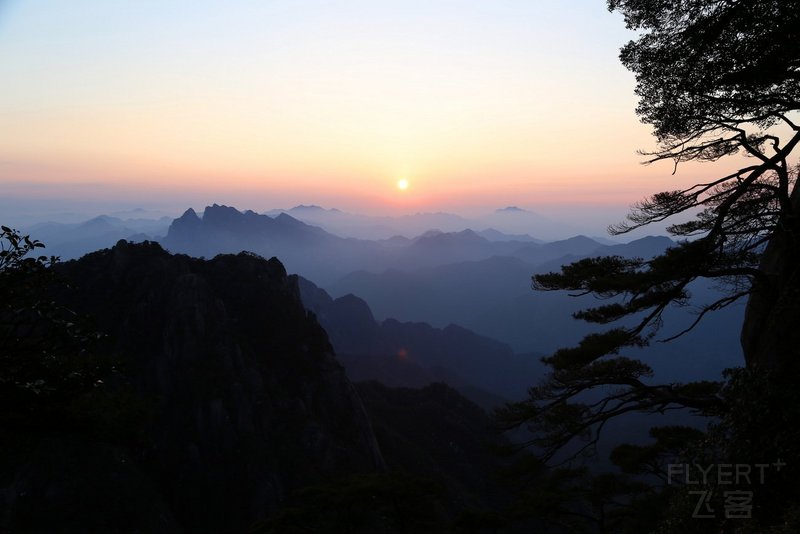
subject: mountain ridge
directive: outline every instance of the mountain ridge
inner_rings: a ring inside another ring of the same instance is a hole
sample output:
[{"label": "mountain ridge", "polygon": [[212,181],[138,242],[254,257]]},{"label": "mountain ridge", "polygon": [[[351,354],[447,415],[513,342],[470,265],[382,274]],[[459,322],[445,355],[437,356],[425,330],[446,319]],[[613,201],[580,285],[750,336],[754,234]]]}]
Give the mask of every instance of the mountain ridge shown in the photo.
[{"label": "mountain ridge", "polygon": [[221,255],[207,261],[168,253],[155,243],[133,244],[122,241],[115,246],[60,265],[58,270],[73,286],[59,298],[77,312],[95,316],[98,328],[109,335],[105,350],[122,361],[125,377],[139,394],[155,399],[154,419],[147,433],[154,446],[142,468],[154,477],[177,521],[189,531],[206,532],[243,528],[276,508],[290,490],[340,475],[381,470],[383,463],[368,417],[357,394],[335,358],[325,332],[301,304],[297,282],[277,259],[266,260],[251,254]]}]

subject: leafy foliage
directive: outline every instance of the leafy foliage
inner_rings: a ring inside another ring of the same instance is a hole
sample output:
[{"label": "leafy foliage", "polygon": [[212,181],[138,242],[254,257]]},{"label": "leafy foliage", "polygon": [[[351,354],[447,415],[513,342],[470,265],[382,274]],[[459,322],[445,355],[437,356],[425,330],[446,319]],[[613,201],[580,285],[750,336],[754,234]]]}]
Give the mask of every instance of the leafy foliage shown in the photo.
[{"label": "leafy foliage", "polygon": [[52,269],[58,258],[34,254],[45,245],[3,225],[0,234],[0,357],[0,396],[4,405],[16,407],[13,413],[6,412],[5,416],[24,417],[46,405],[53,406],[83,392],[89,392],[101,385],[111,370],[110,363],[96,357],[91,348],[101,336],[89,327],[87,321],[54,301],[54,294],[66,285]]},{"label": "leafy foliage", "polygon": [[[800,103],[798,48],[800,17],[796,4],[779,0],[688,0],[680,2],[664,2],[657,0],[608,0],[609,9],[621,11],[629,29],[641,32],[640,38],[626,45],[621,52],[622,63],[636,74],[637,84],[636,92],[640,99],[637,112],[645,122],[652,125],[660,142],[676,144],[683,143],[715,131],[721,123],[753,122],[764,128],[781,119],[780,114],[795,110]],[[686,146],[687,157],[713,160],[740,148],[738,142],[723,137],[713,144]],[[756,136],[749,144],[756,145],[770,140]]]}]

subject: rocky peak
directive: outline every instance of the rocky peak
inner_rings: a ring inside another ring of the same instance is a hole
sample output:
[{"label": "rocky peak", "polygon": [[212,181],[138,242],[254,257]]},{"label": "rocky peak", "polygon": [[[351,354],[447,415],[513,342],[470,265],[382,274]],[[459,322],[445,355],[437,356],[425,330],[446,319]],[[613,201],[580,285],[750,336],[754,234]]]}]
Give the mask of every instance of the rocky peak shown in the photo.
[{"label": "rocky peak", "polygon": [[190,234],[202,225],[202,221],[201,220],[193,209],[189,208],[178,218],[172,221],[168,229],[167,236],[170,237],[175,238],[176,236]]},{"label": "rocky peak", "polygon": [[336,360],[325,332],[301,304],[296,277],[288,277],[280,261],[243,253],[204,260],[170,254],[154,243],[133,244],[122,241],[113,247],[61,265],[61,272],[76,288],[64,298],[74,310],[94,316],[100,330],[109,333],[109,353],[123,361],[123,372],[136,391],[156,404],[153,424],[148,432],[154,448],[145,469],[155,474],[158,485],[177,520],[188,531],[206,532],[240,530],[277,507],[290,490],[345,474],[382,469],[382,459],[361,401]]},{"label": "rocky peak", "polygon": [[239,223],[244,220],[244,215],[235,208],[223,205],[214,204],[205,208],[203,218],[203,222],[208,225],[218,227],[225,228]]}]

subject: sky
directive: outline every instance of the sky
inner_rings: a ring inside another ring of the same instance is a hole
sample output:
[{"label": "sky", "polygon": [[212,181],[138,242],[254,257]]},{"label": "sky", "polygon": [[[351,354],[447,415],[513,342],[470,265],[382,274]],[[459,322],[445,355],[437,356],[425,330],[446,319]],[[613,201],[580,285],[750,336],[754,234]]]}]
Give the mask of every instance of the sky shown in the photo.
[{"label": "sky", "polygon": [[637,150],[656,147],[649,128],[636,117],[635,78],[618,62],[619,47],[636,35],[625,28],[621,15],[607,12],[604,0],[446,0],[271,0],[169,0],[0,0],[0,211],[70,212],[140,207],[177,209],[216,202],[259,211],[304,203],[370,214],[436,211],[471,213],[513,205],[545,213],[583,212],[620,219],[629,204],[658,191],[695,182],[708,169],[686,166],[674,177],[669,163],[643,167]]}]

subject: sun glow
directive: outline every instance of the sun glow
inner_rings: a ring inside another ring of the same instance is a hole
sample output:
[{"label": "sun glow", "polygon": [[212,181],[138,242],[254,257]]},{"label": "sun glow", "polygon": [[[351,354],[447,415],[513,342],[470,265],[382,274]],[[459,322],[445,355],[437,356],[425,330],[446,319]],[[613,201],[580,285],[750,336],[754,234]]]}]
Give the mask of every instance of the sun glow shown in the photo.
[{"label": "sun glow", "polygon": [[[669,190],[673,181],[643,183],[643,171],[655,180],[664,175],[661,165],[642,169],[634,149],[652,147],[649,127],[638,122],[630,73],[618,62],[618,47],[634,37],[600,2],[581,2],[581,8],[562,9],[561,3],[476,1],[461,3],[388,0],[381,2],[241,2],[242,10],[218,3],[183,0],[158,3],[157,9],[142,2],[6,2],[0,0],[0,72],[9,73],[0,89],[0,217],[11,188],[36,197],[57,189],[69,197],[117,199],[123,189],[146,200],[168,194],[181,207],[190,195],[209,203],[225,201],[266,209],[275,203],[324,204],[354,211],[391,209],[459,211],[462,206],[536,205],[543,202],[601,202],[620,203],[622,211],[649,190]],[[581,147],[583,158],[573,158],[575,145]],[[256,197],[268,204],[248,205]]]}]

